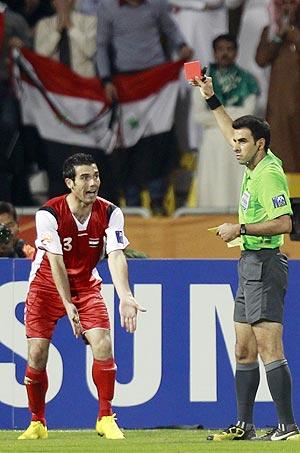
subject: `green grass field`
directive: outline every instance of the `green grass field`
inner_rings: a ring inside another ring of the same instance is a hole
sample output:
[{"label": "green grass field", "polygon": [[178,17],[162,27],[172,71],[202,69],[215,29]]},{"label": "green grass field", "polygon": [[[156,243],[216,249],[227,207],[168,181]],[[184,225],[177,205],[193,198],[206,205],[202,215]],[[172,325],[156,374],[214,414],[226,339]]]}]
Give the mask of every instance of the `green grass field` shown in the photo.
[{"label": "green grass field", "polygon": [[277,442],[253,442],[249,441],[237,442],[210,442],[205,439],[209,431],[203,430],[190,430],[163,429],[159,430],[131,430],[125,431],[126,440],[114,441],[110,441],[103,439],[96,435],[95,431],[83,430],[85,431],[50,431],[48,440],[26,441],[18,441],[17,438],[20,432],[16,431],[0,431],[0,453],[14,452],[47,453],[93,453],[97,452],[114,453],[157,453],[161,452],[172,453],[227,452],[291,452],[300,453],[300,442],[291,442],[287,441]]}]

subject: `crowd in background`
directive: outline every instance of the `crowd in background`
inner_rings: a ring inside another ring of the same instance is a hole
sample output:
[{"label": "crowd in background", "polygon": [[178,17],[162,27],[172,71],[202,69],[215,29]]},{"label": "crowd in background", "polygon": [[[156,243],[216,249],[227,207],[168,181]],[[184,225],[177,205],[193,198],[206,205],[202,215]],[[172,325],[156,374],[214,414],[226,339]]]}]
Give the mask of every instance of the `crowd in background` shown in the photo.
[{"label": "crowd in background", "polygon": [[[149,206],[154,214],[166,215],[165,199],[171,184],[179,194],[185,186],[183,157],[190,156],[196,157],[196,164],[191,176],[194,181],[196,205],[205,208],[227,209],[237,205],[242,170],[232,157],[230,150],[216,130],[212,115],[199,97],[181,77],[174,127],[168,133],[142,139],[133,147],[115,150],[110,156],[104,150],[63,144],[41,139],[36,129],[21,124],[20,110],[10,83],[8,56],[11,48],[25,46],[42,55],[59,61],[81,76],[88,77],[97,76],[101,79],[108,102],[117,103],[119,94],[112,78],[114,74],[130,74],[159,65],[171,59],[199,60],[213,78],[216,93],[234,118],[248,113],[266,117],[272,127],[271,149],[283,161],[286,172],[300,172],[300,127],[300,0],[294,0],[32,0],[8,0],[0,4],[0,199],[22,207],[41,203],[44,197],[60,195],[66,190],[60,176],[61,163],[70,155],[79,151],[93,154],[101,171],[102,185],[99,194],[117,204],[121,203],[131,206],[143,206],[145,191],[149,197]],[[47,176],[40,179],[35,177],[41,173]],[[40,191],[43,198],[37,196]]]}]

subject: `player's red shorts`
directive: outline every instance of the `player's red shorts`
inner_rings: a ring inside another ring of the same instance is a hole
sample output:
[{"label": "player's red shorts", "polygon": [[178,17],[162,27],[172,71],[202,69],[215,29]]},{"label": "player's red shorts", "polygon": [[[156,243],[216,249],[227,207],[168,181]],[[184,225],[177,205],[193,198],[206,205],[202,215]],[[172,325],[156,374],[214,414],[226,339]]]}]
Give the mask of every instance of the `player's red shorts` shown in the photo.
[{"label": "player's red shorts", "polygon": [[[54,329],[58,320],[67,314],[58,294],[53,293],[40,290],[34,288],[29,291],[25,305],[25,317],[26,336],[29,338],[41,338],[51,340]],[[71,299],[79,313],[80,322],[84,332],[93,328],[97,328],[110,329],[109,319],[107,309],[104,300],[101,295],[99,289],[93,289],[92,291],[81,293]]]}]

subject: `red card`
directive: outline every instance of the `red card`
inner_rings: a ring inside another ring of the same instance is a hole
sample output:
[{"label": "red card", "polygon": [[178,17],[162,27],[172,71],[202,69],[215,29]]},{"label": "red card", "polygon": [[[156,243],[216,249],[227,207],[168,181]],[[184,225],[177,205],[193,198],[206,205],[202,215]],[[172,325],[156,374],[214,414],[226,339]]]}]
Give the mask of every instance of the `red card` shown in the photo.
[{"label": "red card", "polygon": [[185,77],[187,81],[193,80],[196,76],[200,78],[202,77],[202,70],[201,65],[199,61],[190,61],[192,62],[188,62],[184,63],[184,67]]}]

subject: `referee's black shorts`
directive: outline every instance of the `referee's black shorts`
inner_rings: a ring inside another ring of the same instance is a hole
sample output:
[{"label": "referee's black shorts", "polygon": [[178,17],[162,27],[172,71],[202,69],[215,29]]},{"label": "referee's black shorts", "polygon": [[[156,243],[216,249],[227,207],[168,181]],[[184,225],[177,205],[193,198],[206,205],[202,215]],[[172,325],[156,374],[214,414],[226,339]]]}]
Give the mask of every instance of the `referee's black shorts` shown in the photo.
[{"label": "referee's black shorts", "polygon": [[242,252],[238,267],[239,279],[239,284],[235,300],[234,321],[244,323],[252,324],[264,320],[282,323],[283,319],[283,313],[284,299],[287,287],[288,273],[288,266],[287,257],[277,249],[263,249],[256,251],[246,250]]}]

